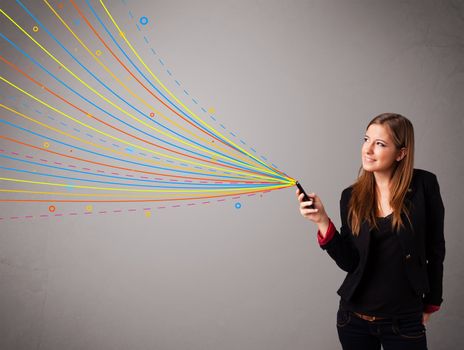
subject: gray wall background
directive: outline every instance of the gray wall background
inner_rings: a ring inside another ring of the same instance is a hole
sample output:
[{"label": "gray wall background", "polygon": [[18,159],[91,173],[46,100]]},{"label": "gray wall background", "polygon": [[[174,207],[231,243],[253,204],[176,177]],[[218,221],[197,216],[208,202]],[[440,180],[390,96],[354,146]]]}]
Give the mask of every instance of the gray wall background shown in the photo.
[{"label": "gray wall background", "polygon": [[[218,119],[285,171],[321,196],[332,219],[339,226],[338,202],[341,190],[354,181],[360,164],[360,147],[366,124],[373,116],[386,111],[400,112],[410,118],[416,130],[416,166],[437,173],[445,205],[447,252],[444,281],[444,304],[427,325],[430,349],[458,349],[463,347],[464,311],[462,281],[464,277],[463,238],[459,219],[463,213],[460,200],[464,197],[462,142],[464,127],[464,1],[448,0],[381,1],[377,0],[245,1],[146,1],[126,1],[136,16],[149,15],[158,51],[182,82],[205,104],[216,108]],[[27,221],[7,221],[0,224],[0,349],[251,349],[338,349],[335,320],[338,299],[336,291],[344,275],[317,245],[314,226],[300,216],[293,188],[242,201],[240,211],[231,202],[155,212],[149,220],[139,213]],[[118,1],[108,2],[114,14],[123,16],[128,10]]]}]

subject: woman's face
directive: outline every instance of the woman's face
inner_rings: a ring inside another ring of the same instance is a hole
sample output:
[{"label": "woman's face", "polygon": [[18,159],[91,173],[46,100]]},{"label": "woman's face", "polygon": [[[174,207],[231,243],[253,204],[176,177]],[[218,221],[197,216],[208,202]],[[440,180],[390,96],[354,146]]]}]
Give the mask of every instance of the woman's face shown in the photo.
[{"label": "woman's face", "polygon": [[390,135],[388,127],[380,124],[371,124],[367,130],[362,148],[362,165],[364,170],[370,172],[387,173],[392,171],[396,162],[400,160],[404,157],[404,150],[399,150],[395,145]]}]

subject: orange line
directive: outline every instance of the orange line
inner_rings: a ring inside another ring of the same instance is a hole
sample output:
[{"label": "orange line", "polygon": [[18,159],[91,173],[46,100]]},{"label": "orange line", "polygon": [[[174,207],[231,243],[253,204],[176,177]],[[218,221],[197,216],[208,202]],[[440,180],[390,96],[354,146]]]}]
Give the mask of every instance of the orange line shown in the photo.
[{"label": "orange line", "polygon": [[24,146],[47,152],[53,154],[72,159],[88,163],[99,165],[106,167],[140,173],[161,176],[177,178],[188,179],[200,180],[202,181],[206,180],[218,183],[236,183],[259,184],[275,184],[271,182],[242,181],[238,180],[232,180],[218,181],[217,179],[203,178],[193,177],[189,176],[173,175],[166,175],[166,174],[147,171],[140,170],[117,166],[81,158],[64,154],[40,147],[25,143],[21,141],[2,135],[0,135],[0,139],[4,139]]},{"label": "orange line", "polygon": [[140,81],[131,71],[114,53],[111,49],[101,37],[86,17],[81,11],[79,7],[77,6],[73,0],[69,0],[75,8],[79,14],[84,20],[89,27],[108,50],[112,55],[124,68],[144,89],[159,101],[167,108],[186,122],[199,130],[209,136],[213,138],[234,150],[237,151],[234,147],[218,138],[203,129],[198,127],[198,126],[187,119],[173,109],[155,94]]},{"label": "orange line", "polygon": [[237,196],[241,195],[257,193],[261,192],[264,193],[281,189],[292,186],[291,184],[287,186],[271,190],[261,191],[260,190],[247,192],[237,193],[226,195],[207,196],[201,197],[174,198],[146,200],[91,200],[87,199],[83,200],[67,200],[45,199],[30,200],[26,199],[23,200],[19,199],[0,199],[0,202],[47,202],[56,203],[79,202],[87,202],[110,203],[116,203],[149,202],[160,202],[173,201],[194,200],[214,198],[223,197]]},{"label": "orange line", "polygon": [[[96,117],[77,106],[70,102],[31,77],[25,72],[15,65],[0,55],[0,60],[4,62],[27,78],[34,83],[61,100],[71,106],[78,110],[82,113],[91,118],[99,122],[128,136],[151,145],[173,153],[197,160],[201,162],[211,163],[220,167],[230,168],[236,170],[246,173],[261,175],[263,175],[262,173],[243,169],[210,161],[197,157],[188,155],[181,152],[175,151],[165,147],[156,144],[139,137],[126,132]],[[273,175],[267,175],[270,177]]]}]

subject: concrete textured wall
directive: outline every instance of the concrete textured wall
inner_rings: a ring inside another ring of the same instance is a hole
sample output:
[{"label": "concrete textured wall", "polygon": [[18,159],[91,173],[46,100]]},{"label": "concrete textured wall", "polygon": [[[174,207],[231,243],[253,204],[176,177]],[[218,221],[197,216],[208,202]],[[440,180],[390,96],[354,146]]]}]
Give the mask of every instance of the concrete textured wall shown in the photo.
[{"label": "concrete textured wall", "polygon": [[[464,295],[461,282],[464,278],[464,246],[461,226],[464,171],[462,150],[464,125],[464,1],[452,0],[354,0],[224,1],[208,0],[124,1],[114,0],[107,4],[132,34],[135,30],[126,19],[128,8],[136,16],[149,16],[151,39],[160,55],[185,86],[205,105],[214,107],[219,120],[287,173],[321,196],[333,221],[339,226],[338,202],[341,190],[353,182],[360,164],[360,147],[367,121],[381,112],[397,112],[409,117],[416,129],[416,166],[437,173],[446,209],[445,233],[447,244],[444,283],[444,304],[427,326],[429,349],[464,349],[461,331],[464,327]],[[317,245],[314,226],[300,217],[293,188],[242,201],[242,208],[238,211],[231,201],[201,206],[175,208],[157,212],[149,219],[129,213],[0,222],[0,349],[96,349],[225,350],[338,349],[335,320],[338,299],[336,291],[344,275]],[[13,0],[2,2],[1,7],[19,15],[21,11]],[[39,2],[28,1],[29,7],[47,13]],[[5,22],[0,20],[0,30],[4,31]],[[135,43],[142,47],[142,40],[134,38]],[[1,50],[7,50],[3,40]]]}]

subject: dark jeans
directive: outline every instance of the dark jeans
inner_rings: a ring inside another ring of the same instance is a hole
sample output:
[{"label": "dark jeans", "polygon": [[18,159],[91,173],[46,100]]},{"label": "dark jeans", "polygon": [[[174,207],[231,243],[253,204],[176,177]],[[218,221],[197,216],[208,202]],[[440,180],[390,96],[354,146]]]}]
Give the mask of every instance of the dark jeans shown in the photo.
[{"label": "dark jeans", "polygon": [[350,311],[340,310],[337,313],[337,328],[339,337],[343,350],[379,350],[382,346],[384,350],[427,350],[426,333],[424,325],[422,323],[422,315],[412,316],[405,318],[369,321],[359,318]]}]

